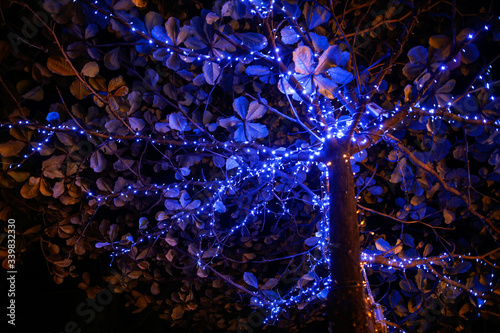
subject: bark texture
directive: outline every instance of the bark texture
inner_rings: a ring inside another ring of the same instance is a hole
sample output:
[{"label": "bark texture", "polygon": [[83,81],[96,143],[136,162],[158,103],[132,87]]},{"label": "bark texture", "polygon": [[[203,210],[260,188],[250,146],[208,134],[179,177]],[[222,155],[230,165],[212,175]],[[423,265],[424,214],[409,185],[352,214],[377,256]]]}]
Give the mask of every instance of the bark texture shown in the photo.
[{"label": "bark texture", "polygon": [[349,158],[346,154],[347,149],[343,150],[342,146],[336,143],[331,143],[326,148],[326,158],[329,174],[330,212],[329,210],[330,225],[331,271],[332,287],[327,300],[327,316],[330,323],[331,332],[348,333],[365,333],[373,331],[373,325],[368,325],[366,304],[364,300],[364,290],[360,265],[360,250],[359,231],[355,193],[354,180]]}]

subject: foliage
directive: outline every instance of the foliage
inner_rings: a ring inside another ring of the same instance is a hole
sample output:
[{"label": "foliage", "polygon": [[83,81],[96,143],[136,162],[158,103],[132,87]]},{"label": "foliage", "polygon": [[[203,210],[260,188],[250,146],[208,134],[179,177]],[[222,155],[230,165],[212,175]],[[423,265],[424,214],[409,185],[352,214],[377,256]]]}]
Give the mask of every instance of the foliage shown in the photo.
[{"label": "foliage", "polygon": [[[44,0],[42,8],[8,0],[3,10],[10,15],[0,45],[0,81],[3,107],[0,152],[2,158],[0,218],[6,220],[15,214],[27,217],[24,233],[27,243],[39,236],[56,284],[71,276],[85,281],[78,286],[95,296],[99,286],[91,286],[88,274],[77,263],[87,258],[108,262],[115,270],[103,273],[116,292],[128,293],[136,313],[150,306],[173,325],[228,330],[245,329],[248,308],[267,308],[265,323],[292,330],[322,318],[330,283],[328,239],[328,159],[323,148],[330,139],[349,142],[344,157],[353,169],[369,304],[374,309],[383,309],[384,317],[374,310],[379,325],[410,331],[467,330],[479,314],[487,317],[498,311],[500,285],[494,274],[499,257],[500,199],[499,99],[495,98],[491,69],[497,59],[489,44],[498,42],[499,24],[484,7],[472,20],[461,16],[451,24],[436,13],[458,14],[471,8],[464,3],[455,8],[446,2],[422,3],[412,9],[407,3],[352,2],[352,7],[321,1],[217,1],[211,9],[171,7],[156,1]],[[19,16],[34,24],[28,40],[20,37]]]}]

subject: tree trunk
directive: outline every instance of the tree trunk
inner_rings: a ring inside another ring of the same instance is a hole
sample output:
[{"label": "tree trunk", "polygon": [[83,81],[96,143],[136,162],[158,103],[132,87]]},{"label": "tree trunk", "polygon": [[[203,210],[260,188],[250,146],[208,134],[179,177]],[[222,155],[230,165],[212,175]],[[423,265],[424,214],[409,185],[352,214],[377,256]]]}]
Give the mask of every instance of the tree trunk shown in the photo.
[{"label": "tree trunk", "polygon": [[355,193],[354,180],[349,158],[346,154],[348,145],[340,145],[337,141],[332,141],[326,147],[326,158],[329,174],[330,209],[329,213],[330,225],[329,235],[330,239],[331,263],[330,261],[332,283],[327,302],[327,315],[332,333],[365,333],[373,331],[373,326],[368,324],[366,304],[364,298],[364,290],[360,264],[360,250],[359,231]]}]

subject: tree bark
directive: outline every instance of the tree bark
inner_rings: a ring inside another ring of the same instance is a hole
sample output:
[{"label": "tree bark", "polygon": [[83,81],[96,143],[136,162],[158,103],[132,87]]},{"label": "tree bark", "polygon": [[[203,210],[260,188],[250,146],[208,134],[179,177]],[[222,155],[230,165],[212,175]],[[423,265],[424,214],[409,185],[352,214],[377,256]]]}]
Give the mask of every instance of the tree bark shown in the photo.
[{"label": "tree bark", "polygon": [[343,145],[336,141],[332,141],[326,145],[326,161],[329,173],[329,186],[330,202],[329,215],[330,261],[332,284],[327,300],[327,317],[330,323],[330,331],[342,333],[365,333],[373,331],[373,326],[368,324],[367,315],[367,308],[364,298],[364,289],[360,265],[360,250],[359,229],[355,194],[354,179],[347,150],[348,145]]}]

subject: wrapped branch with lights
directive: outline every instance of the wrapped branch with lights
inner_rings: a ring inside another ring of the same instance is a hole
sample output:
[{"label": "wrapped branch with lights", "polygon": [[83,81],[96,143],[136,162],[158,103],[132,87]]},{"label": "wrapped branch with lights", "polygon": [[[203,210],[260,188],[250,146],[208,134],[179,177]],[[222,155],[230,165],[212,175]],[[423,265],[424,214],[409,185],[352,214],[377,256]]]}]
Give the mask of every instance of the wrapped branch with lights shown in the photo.
[{"label": "wrapped branch with lights", "polygon": [[[487,44],[498,43],[500,24],[489,6],[471,18],[462,12],[472,9],[470,4],[426,1],[420,4],[364,2],[253,0],[218,1],[203,10],[145,1],[46,0],[38,5],[10,0],[4,11],[19,11],[41,31],[28,41],[20,37],[15,22],[6,21],[11,30],[0,43],[0,83],[4,110],[0,129],[7,138],[0,142],[2,196],[16,199],[0,206],[0,218],[15,213],[30,216],[44,211],[44,226],[36,233],[57,284],[69,277],[83,276],[81,287],[94,296],[99,287],[89,287],[88,274],[77,263],[86,258],[107,262],[115,273],[103,272],[117,292],[130,293],[136,313],[153,306],[161,317],[184,329],[198,327],[235,331],[248,328],[248,311],[261,311],[265,328],[281,327],[293,331],[318,321],[336,332],[436,331],[454,326],[462,331],[482,314],[491,319],[498,314],[499,206],[499,107],[492,70],[498,58]],[[446,13],[451,19],[443,23],[435,13]]]}]

